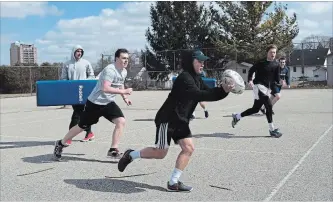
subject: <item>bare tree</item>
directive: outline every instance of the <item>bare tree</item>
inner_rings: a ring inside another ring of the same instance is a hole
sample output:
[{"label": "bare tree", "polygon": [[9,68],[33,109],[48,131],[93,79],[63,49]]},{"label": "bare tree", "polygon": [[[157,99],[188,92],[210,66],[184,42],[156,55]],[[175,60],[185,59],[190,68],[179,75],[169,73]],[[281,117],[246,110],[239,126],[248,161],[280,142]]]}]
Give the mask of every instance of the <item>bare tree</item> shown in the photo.
[{"label": "bare tree", "polygon": [[330,48],[330,36],[310,35],[310,36],[304,38],[301,42],[301,43],[296,46],[296,49],[302,49],[302,43],[303,45],[303,49],[311,49],[326,48]]}]

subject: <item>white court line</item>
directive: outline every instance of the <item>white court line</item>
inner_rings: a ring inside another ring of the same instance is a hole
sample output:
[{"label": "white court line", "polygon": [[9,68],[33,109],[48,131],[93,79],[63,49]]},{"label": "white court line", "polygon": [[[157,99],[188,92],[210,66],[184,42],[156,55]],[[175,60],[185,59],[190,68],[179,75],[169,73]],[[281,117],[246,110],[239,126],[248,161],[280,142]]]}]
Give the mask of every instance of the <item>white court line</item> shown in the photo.
[{"label": "white court line", "polygon": [[289,172],[280,182],[273,190],[270,194],[264,201],[270,201],[276,194],[284,185],[291,176],[304,161],[309,155],[312,151],[320,142],[328,133],[329,135],[329,131],[332,129],[333,125],[331,125],[318,139],[311,147],[303,156],[293,168],[293,169],[289,171]]}]

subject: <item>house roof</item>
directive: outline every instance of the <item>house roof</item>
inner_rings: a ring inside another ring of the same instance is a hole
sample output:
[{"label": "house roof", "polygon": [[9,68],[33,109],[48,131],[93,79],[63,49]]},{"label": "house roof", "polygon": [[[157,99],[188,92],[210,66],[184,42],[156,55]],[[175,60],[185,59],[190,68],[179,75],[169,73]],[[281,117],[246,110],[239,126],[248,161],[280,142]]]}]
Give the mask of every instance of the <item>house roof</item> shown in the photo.
[{"label": "house roof", "polygon": [[290,56],[290,66],[295,66],[302,65],[302,53],[304,53],[304,66],[317,66],[324,65],[324,63],[326,59],[329,48],[321,48],[317,49],[308,49],[298,50],[294,50]]},{"label": "house roof", "polygon": [[323,71],[327,71],[327,68],[325,67],[320,67],[315,69],[312,71],[317,71],[322,70]]}]

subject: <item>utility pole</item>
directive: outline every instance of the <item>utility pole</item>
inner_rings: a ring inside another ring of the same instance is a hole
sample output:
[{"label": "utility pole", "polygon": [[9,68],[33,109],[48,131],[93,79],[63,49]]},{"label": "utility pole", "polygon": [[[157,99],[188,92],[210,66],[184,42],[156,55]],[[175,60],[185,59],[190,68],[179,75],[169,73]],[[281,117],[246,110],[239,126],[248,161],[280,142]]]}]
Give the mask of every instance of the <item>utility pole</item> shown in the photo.
[{"label": "utility pole", "polygon": [[104,58],[104,54],[102,54],[102,58],[101,65],[102,66],[101,69],[105,68],[103,66]]}]

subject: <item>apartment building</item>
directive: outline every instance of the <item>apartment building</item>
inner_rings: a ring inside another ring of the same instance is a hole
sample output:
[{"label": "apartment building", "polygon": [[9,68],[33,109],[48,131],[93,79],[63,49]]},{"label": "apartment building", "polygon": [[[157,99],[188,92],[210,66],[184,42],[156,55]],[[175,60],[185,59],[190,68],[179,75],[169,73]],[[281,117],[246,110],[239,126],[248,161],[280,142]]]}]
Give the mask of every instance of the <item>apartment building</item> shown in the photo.
[{"label": "apartment building", "polygon": [[35,44],[25,44],[19,42],[19,41],[15,41],[17,42],[11,43],[10,50],[10,65],[12,65],[12,66],[18,63],[23,64],[33,64],[37,63],[37,48],[33,45]]}]

